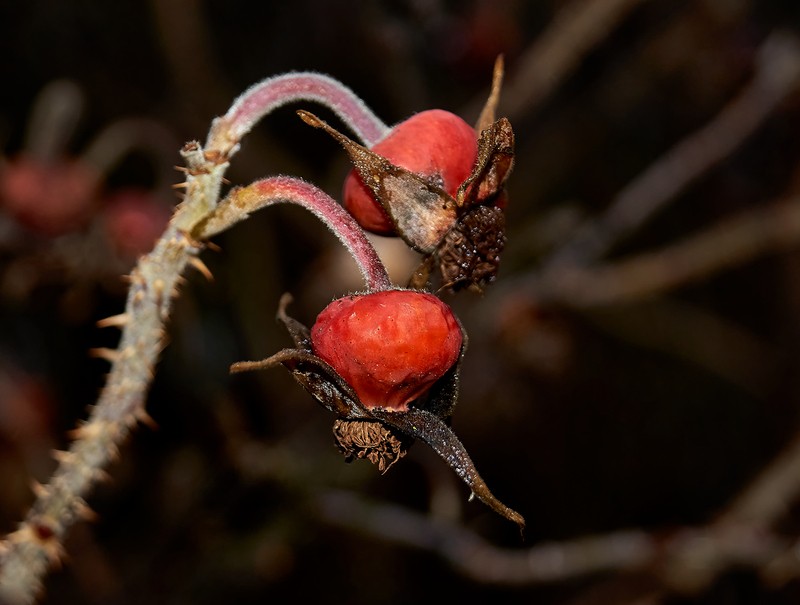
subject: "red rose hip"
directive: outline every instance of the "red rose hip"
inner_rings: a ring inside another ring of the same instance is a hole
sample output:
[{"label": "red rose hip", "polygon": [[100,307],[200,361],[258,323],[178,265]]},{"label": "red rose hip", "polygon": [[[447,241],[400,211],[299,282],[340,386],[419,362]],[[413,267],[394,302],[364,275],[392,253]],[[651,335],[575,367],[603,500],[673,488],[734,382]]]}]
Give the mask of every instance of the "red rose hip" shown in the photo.
[{"label": "red rose hip", "polygon": [[[393,128],[388,136],[373,146],[371,150],[381,155],[394,164],[422,176],[433,178],[435,183],[453,197],[457,189],[470,174],[477,158],[477,138],[474,129],[458,116],[443,110],[435,109],[418,113]],[[344,205],[363,228],[381,235],[394,234],[394,227],[391,220],[355,171],[351,170],[344,183],[343,195]]]},{"label": "red rose hip", "polygon": [[100,179],[92,167],[77,160],[61,159],[51,162],[45,162],[28,155],[21,155],[0,167],[0,205],[20,222],[36,232],[49,236],[55,236],[70,232],[85,225],[91,216],[95,197]]},{"label": "red rose hip", "polygon": [[369,294],[350,296],[334,301],[320,313],[311,331],[312,346],[316,355],[332,366],[354,390],[365,407],[379,407],[397,411],[408,410],[408,404],[425,394],[458,360],[462,343],[462,332],[459,324],[449,307],[433,295],[416,291],[389,290]]}]

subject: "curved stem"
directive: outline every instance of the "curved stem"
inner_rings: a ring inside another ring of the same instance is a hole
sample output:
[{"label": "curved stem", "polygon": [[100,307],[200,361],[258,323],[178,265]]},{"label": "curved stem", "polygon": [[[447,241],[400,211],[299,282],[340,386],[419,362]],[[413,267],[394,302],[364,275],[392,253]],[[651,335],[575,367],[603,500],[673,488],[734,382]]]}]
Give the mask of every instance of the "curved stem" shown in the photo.
[{"label": "curved stem", "polygon": [[[327,77],[314,74],[292,74],[265,81],[240,96],[227,115],[214,121],[205,146],[193,140],[180,151],[186,163],[185,199],[179,206],[168,227],[152,252],[141,258],[130,277],[131,282],[125,312],[101,323],[124,328],[118,349],[94,351],[113,363],[105,386],[88,420],[72,433],[75,438],[68,451],[59,453],[57,470],[46,485],[36,487],[36,500],[17,530],[0,543],[0,602],[16,605],[34,604],[48,569],[59,561],[68,529],[82,518],[91,516],[84,499],[104,474],[104,470],[118,455],[119,448],[138,421],[147,421],[145,399],[164,340],[165,327],[183,272],[191,265],[204,269],[197,256],[203,246],[203,239],[247,217],[247,212],[277,201],[295,201],[321,217],[348,247],[361,268],[370,289],[385,289],[391,286],[380,259],[354,220],[331,198],[311,185],[288,178],[267,179],[228,197],[224,213],[216,213],[223,177],[243,135],[267,112],[286,102],[302,99],[318,100],[334,109],[366,142],[379,137],[386,128],[351,91]],[[217,231],[202,231],[215,223]]]},{"label": "curved stem", "polygon": [[275,109],[289,103],[304,100],[313,101],[329,107],[367,146],[371,146],[385,136],[389,129],[364,103],[353,91],[336,80],[321,74],[310,72],[297,72],[266,79],[251,87],[236,99],[227,113],[215,121],[209,136],[209,142],[216,137],[217,130],[223,129],[227,137],[233,137],[229,144],[234,147],[242,137],[264,116]]},{"label": "curved stem", "polygon": [[372,292],[390,289],[392,285],[382,261],[360,227],[350,214],[331,197],[315,186],[297,178],[282,176],[261,179],[247,186],[233,189],[208,219],[199,225],[196,235],[199,239],[204,240],[228,228],[234,224],[248,217],[250,213],[266,206],[281,203],[294,203],[306,208],[324,222],[346,247],[356,262],[365,280],[367,289]]}]

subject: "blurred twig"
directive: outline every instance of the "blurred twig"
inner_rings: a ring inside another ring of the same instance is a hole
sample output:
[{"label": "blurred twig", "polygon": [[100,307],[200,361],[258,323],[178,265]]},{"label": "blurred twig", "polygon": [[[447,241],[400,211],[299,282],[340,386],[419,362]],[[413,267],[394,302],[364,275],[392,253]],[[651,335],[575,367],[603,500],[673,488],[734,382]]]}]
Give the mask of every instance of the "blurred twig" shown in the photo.
[{"label": "blurred twig", "polygon": [[588,263],[603,256],[615,243],[640,227],[679,193],[699,177],[734,151],[772,112],[778,103],[796,88],[800,74],[800,44],[793,35],[778,31],[769,36],[758,51],[753,80],[710,123],[680,142],[638,176],[621,192],[602,216],[588,220],[569,241],[554,252],[544,265],[544,273],[560,270],[565,266]]},{"label": "blurred twig", "polygon": [[[370,501],[351,492],[333,490],[322,493],[315,500],[314,510],[327,523],[394,543],[434,552],[471,580],[482,583],[510,585],[545,584],[610,572],[641,573],[650,574],[667,589],[684,593],[695,593],[706,588],[721,573],[733,566],[743,565],[761,570],[768,579],[775,561],[781,561],[782,579],[786,580],[786,560],[793,543],[773,532],[772,527],[785,511],[783,506],[752,506],[753,501],[787,503],[797,496],[800,458],[800,438],[771,465],[714,521],[706,526],[684,528],[668,532],[648,532],[644,530],[625,530],[571,540],[539,544],[527,549],[506,549],[489,544],[469,529],[441,521],[397,505]],[[795,554],[794,576],[800,572],[800,565]]]},{"label": "blurred twig", "polygon": [[766,581],[777,584],[800,575],[800,564],[793,541],[778,534],[774,528],[800,494],[800,435],[795,439],[707,525],[652,531],[641,529],[622,530],[568,540],[537,544],[529,548],[504,548],[493,545],[468,528],[396,504],[377,501],[347,490],[325,490],[315,479],[320,460],[311,465],[293,449],[301,446],[266,446],[249,436],[239,421],[221,415],[220,423],[231,460],[250,481],[278,480],[310,498],[312,512],[325,523],[391,543],[435,553],[461,574],[478,583],[505,585],[527,585],[555,583],[613,572],[649,577],[644,592],[657,602],[662,592],[695,593],[707,588],[714,579],[732,566],[746,566],[761,572]]},{"label": "blurred twig", "polygon": [[776,349],[749,330],[733,321],[700,306],[665,297],[650,301],[637,301],[631,304],[620,304],[588,310],[585,316],[596,326],[611,333],[613,337],[642,349],[658,351],[684,360],[717,376],[757,397],[764,397],[774,385],[778,369]]},{"label": "blurred twig", "polygon": [[560,11],[549,26],[519,60],[514,73],[507,83],[503,92],[502,113],[512,121],[535,111],[539,104],[558,87],[565,78],[578,64],[582,57],[592,49],[634,8],[644,0],[576,0]]},{"label": "blurred twig", "polygon": [[516,550],[497,547],[487,542],[468,529],[439,521],[397,505],[372,502],[351,492],[330,490],[317,497],[315,509],[325,521],[334,525],[396,543],[435,552],[469,578],[484,583],[511,584],[549,583],[610,570],[635,569],[648,562],[654,554],[654,541],[646,532],[637,530],[615,532],[601,536],[590,536],[571,541],[538,545],[529,549]]},{"label": "blurred twig", "polygon": [[556,302],[574,308],[582,308],[614,304],[652,296],[707,277],[716,272],[739,265],[765,254],[780,252],[796,248],[800,243],[800,198],[792,198],[785,201],[775,202],[723,221],[702,232],[657,250],[647,252],[626,260],[590,267],[569,266],[545,276],[531,286],[529,290],[537,300]]}]

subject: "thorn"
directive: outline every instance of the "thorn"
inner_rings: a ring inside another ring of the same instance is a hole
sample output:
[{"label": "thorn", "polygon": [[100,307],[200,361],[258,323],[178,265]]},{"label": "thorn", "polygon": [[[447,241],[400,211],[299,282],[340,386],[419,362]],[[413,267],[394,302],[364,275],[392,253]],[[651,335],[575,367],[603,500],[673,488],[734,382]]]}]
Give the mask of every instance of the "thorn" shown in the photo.
[{"label": "thorn", "polygon": [[85,423],[71,430],[67,434],[68,438],[73,440],[90,439],[97,436],[101,431],[101,423],[96,421]]},{"label": "thorn", "polygon": [[162,333],[162,335],[158,343],[157,347],[157,354],[160,355],[169,345],[170,341],[166,333]]},{"label": "thorn", "polygon": [[63,465],[72,464],[76,458],[76,454],[74,452],[62,450],[52,450],[52,456],[58,463]]},{"label": "thorn", "polygon": [[49,491],[47,487],[43,484],[37,481],[33,480],[30,486],[36,498],[40,500],[47,496]]},{"label": "thorn", "polygon": [[133,414],[136,420],[146,426],[152,430],[158,430],[158,425],[154,419],[148,413],[143,406],[135,408]]},{"label": "thorn", "polygon": [[136,416],[132,413],[130,413],[125,415],[122,422],[126,426],[128,430],[132,430],[136,426],[137,422]]},{"label": "thorn", "polygon": [[98,514],[92,509],[88,505],[82,498],[78,498],[75,503],[75,511],[78,516],[85,521],[92,522],[96,521],[98,518]]},{"label": "thorn", "polygon": [[[109,472],[102,468],[99,468],[94,470],[94,477],[98,482],[109,483],[112,478]],[[109,461],[113,462],[117,462],[121,459],[120,447],[116,444],[109,444]],[[117,428],[119,433],[123,433],[123,428],[121,423],[117,423]]]},{"label": "thorn", "polygon": [[[109,483],[111,480],[111,475],[107,471],[103,469],[98,468],[92,470],[92,479],[97,483]],[[118,460],[119,455],[117,450],[110,455],[110,459],[114,461]]]},{"label": "thorn", "polygon": [[102,347],[97,348],[93,348],[89,350],[90,356],[98,358],[103,359],[111,363],[114,363],[118,361],[120,357],[120,354],[118,350]]},{"label": "thorn", "polygon": [[205,264],[200,258],[196,257],[192,257],[189,262],[192,266],[202,274],[208,281],[213,282],[213,276],[211,272]]},{"label": "thorn", "polygon": [[117,315],[111,316],[100,320],[96,323],[97,327],[101,328],[110,327],[119,327],[123,326],[128,323],[129,319],[129,315],[126,313],[122,313]]},{"label": "thorn", "polygon": [[164,292],[165,288],[165,282],[159,278],[153,281],[153,290],[156,298],[160,305]]},{"label": "thorn", "polygon": [[183,181],[183,182],[176,183],[171,185],[171,188],[176,189],[181,189],[188,188],[188,186],[189,186],[187,182]]}]

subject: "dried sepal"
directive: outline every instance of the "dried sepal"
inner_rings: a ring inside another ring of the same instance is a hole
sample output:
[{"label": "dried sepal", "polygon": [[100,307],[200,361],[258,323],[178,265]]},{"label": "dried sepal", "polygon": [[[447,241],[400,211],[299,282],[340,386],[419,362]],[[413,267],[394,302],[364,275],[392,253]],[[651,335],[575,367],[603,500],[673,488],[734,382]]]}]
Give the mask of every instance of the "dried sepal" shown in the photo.
[{"label": "dried sepal", "polygon": [[514,157],[514,134],[510,123],[507,118],[500,118],[480,133],[477,160],[470,176],[462,183],[456,195],[456,200],[459,208],[468,208],[477,204],[489,204],[496,200],[502,191],[505,183],[513,167]]},{"label": "dried sepal", "polygon": [[307,124],[324,130],[340,143],[348,154],[361,179],[384,209],[394,225],[397,234],[413,248],[421,253],[431,253],[455,222],[457,215],[455,200],[440,187],[433,179],[429,179],[394,164],[382,156],[353,141],[311,113],[302,110],[297,113]]},{"label": "dried sepal", "polygon": [[290,371],[297,382],[321,405],[339,417],[356,418],[369,418],[356,394],[331,366],[312,353],[301,349],[284,349],[264,360],[239,362],[232,364],[230,368],[231,373],[267,369],[281,364]]},{"label": "dried sepal", "polygon": [[289,333],[297,348],[310,352],[312,351],[310,330],[302,323],[288,315],[286,311],[287,307],[294,300],[290,293],[284,293],[280,299],[276,319],[282,323]]},{"label": "dried sepal", "polygon": [[520,531],[524,530],[525,520],[521,515],[504,504],[494,496],[478,472],[465,448],[449,426],[440,418],[424,409],[412,408],[402,414],[383,410],[374,410],[373,413],[378,419],[402,432],[424,441],[443,459],[470,488],[475,496],[494,511],[519,526]]},{"label": "dried sepal", "polygon": [[499,55],[496,59],[494,65],[492,83],[490,93],[475,125],[475,130],[478,135],[492,124],[496,119],[496,112],[499,101],[504,75],[504,62],[503,55]]}]

